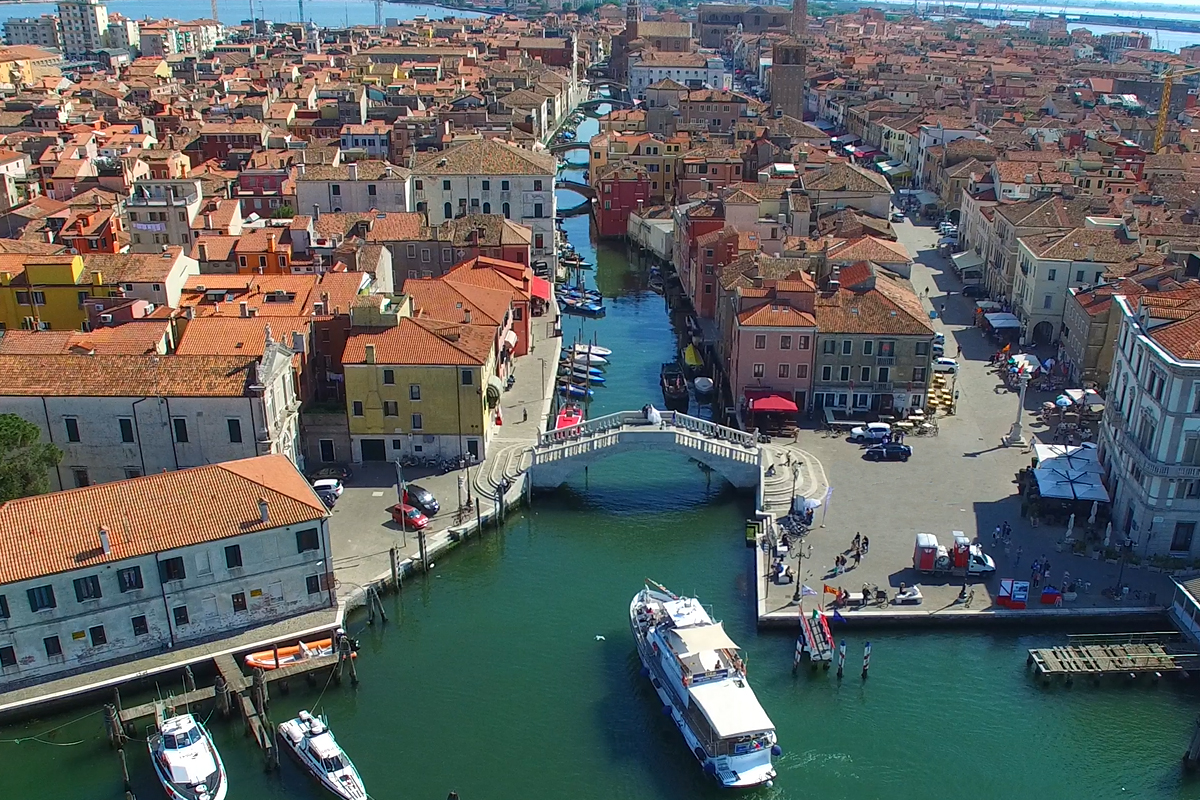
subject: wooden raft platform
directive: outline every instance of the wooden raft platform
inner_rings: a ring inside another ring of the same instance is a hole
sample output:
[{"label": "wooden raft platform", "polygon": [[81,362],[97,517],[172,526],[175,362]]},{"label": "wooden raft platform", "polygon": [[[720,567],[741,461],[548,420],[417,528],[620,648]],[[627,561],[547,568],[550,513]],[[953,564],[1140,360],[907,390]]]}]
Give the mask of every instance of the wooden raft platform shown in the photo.
[{"label": "wooden raft platform", "polygon": [[1097,676],[1118,674],[1179,672],[1184,668],[1176,656],[1170,653],[1160,643],[1142,643],[1077,645],[1034,649],[1029,649],[1029,658],[1042,676],[1083,674]]}]

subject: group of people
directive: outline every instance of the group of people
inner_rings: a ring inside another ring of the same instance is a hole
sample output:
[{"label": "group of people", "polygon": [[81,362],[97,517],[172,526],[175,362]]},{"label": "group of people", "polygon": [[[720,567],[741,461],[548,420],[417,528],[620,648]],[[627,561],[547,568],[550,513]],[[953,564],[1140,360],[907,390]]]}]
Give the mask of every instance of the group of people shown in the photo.
[{"label": "group of people", "polygon": [[[860,563],[862,558],[867,552],[869,548],[869,537],[862,536],[860,532],[855,535],[848,552],[856,568]],[[839,575],[844,574],[849,568],[849,560],[845,553],[835,556],[834,574]]]}]

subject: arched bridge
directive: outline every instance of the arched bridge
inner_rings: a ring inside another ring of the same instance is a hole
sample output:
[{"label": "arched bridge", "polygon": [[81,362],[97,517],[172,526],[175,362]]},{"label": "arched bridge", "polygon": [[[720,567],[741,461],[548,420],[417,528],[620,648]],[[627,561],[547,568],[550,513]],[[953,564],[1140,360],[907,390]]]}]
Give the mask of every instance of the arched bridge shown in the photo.
[{"label": "arched bridge", "polygon": [[764,451],[752,434],[718,425],[713,422],[678,413],[664,412],[662,424],[651,424],[640,411],[625,411],[586,421],[578,426],[544,432],[532,452],[532,463],[528,471],[533,488],[550,489],[558,487],[587,466],[617,453],[644,450],[673,450],[687,455],[712,469],[740,488],[757,488],[762,480]]},{"label": "arched bridge", "polygon": [[572,141],[553,144],[548,148],[552,153],[559,154],[579,149],[589,150],[589,142]]},{"label": "arched bridge", "polygon": [[597,195],[595,190],[590,185],[567,180],[557,180],[554,185],[555,190],[567,190],[575,192],[583,196],[589,200],[595,199]]},{"label": "arched bridge", "polygon": [[597,108],[602,105],[609,105],[615,108],[632,108],[634,105],[632,101],[620,99],[602,97],[585,101],[579,104],[577,108],[595,113]]},{"label": "arched bridge", "polygon": [[598,89],[606,87],[610,90],[627,91],[628,85],[607,77],[600,77],[591,80],[592,89]]}]

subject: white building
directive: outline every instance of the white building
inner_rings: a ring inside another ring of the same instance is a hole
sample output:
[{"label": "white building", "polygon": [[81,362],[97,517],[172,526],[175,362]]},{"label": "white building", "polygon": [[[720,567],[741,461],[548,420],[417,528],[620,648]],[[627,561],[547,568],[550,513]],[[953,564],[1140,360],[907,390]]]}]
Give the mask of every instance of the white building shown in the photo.
[{"label": "white building", "polygon": [[10,46],[28,45],[57,50],[62,48],[62,39],[57,15],[44,14],[35,18],[10,18],[4,22],[4,39],[6,44]]},{"label": "white building", "polygon": [[128,18],[118,13],[114,13],[109,16],[108,41],[108,48],[130,51],[140,49],[140,32],[138,20]]},{"label": "white building", "polygon": [[635,62],[632,58],[629,67],[629,90],[633,96],[645,99],[645,88],[667,78],[684,85],[691,89],[708,88],[729,91],[732,87],[732,74],[726,69],[724,60],[720,55],[701,53],[645,52]]},{"label": "white building", "polygon": [[9,501],[0,510],[0,628],[0,691],[145,656],[335,605],[327,509],[291,463],[281,456],[265,456]]},{"label": "white building", "polygon": [[311,211],[344,213],[363,213],[374,210],[381,212],[402,212],[410,210],[408,170],[380,160],[363,160],[350,164],[328,165],[297,164],[296,189],[298,213],[307,213]]},{"label": "white building", "polygon": [[167,246],[161,253],[130,253],[114,254],[90,253],[87,257],[87,264],[94,280],[100,284],[117,285],[124,297],[144,300],[157,306],[178,308],[183,288],[191,276],[200,274],[199,262],[189,256],[181,246]]},{"label": "white building", "polygon": [[107,7],[97,0],[60,0],[57,7],[59,15],[64,53],[70,58],[79,58],[90,52],[94,52],[107,46],[108,16]]},{"label": "white building", "polygon": [[906,145],[909,149],[905,159],[916,174],[916,186],[924,187],[931,178],[932,165],[929,160],[929,150],[935,146],[966,138],[983,138],[980,133],[972,129],[948,128],[939,123],[920,126],[918,135],[907,140]]},{"label": "white building", "polygon": [[270,341],[261,357],[204,355],[0,355],[0,413],[13,413],[38,426],[44,440],[63,450],[63,459],[50,475],[55,489],[76,487],[278,452],[302,468],[296,374],[292,358],[305,344],[294,340],[291,348]]},{"label": "white building", "polygon": [[547,263],[552,275],[557,263],[554,233],[556,206],[554,183],[557,170],[556,158],[548,153],[537,153],[494,140],[486,139],[461,144],[444,151],[425,154],[419,157],[412,174],[412,193],[416,211],[425,211],[430,225],[439,225],[447,220],[473,213],[499,214],[533,230],[531,260]]},{"label": "white building", "polygon": [[1200,298],[1192,286],[1145,294],[1136,300],[1119,294],[1112,300],[1120,321],[1100,442],[1100,459],[1106,470],[1105,484],[1111,494],[1115,541],[1130,536],[1139,555],[1165,553],[1186,558],[1200,554],[1200,538],[1195,535],[1200,516],[1200,360],[1195,358],[1200,342],[1196,333]]},{"label": "white building", "polygon": [[136,182],[125,205],[126,229],[130,231],[130,251],[136,253],[159,253],[164,245],[179,245],[189,249],[193,241],[192,224],[199,212],[203,199],[202,182],[198,179],[149,179]]},{"label": "white building", "polygon": [[1098,283],[1106,277],[1119,277],[1135,271],[1142,254],[1138,241],[1127,239],[1123,227],[1079,227],[1069,231],[1018,238],[1017,253],[1018,268],[1015,273],[1013,287],[1013,311],[1022,321],[1022,341],[1043,344],[1057,342],[1060,338],[1068,288],[1088,286]]}]

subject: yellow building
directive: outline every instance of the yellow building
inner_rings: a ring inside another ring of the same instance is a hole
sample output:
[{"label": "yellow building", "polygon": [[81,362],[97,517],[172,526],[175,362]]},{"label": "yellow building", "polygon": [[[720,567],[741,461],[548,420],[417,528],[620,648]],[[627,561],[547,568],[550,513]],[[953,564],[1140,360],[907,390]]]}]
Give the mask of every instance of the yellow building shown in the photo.
[{"label": "yellow building", "polygon": [[594,182],[606,165],[623,162],[642,167],[649,173],[651,199],[658,201],[673,200],[683,152],[687,150],[688,137],[683,133],[664,139],[649,133],[625,133],[611,132],[598,134],[589,140],[589,174]]},{"label": "yellow building", "polygon": [[343,356],[347,412],[354,462],[391,461],[407,456],[446,458],[472,456],[480,460],[486,457],[486,446],[492,430],[501,389],[496,375],[496,327],[488,325],[456,324],[404,317],[395,326],[383,329],[355,328],[349,334]]},{"label": "yellow building", "polygon": [[113,287],[103,286],[101,274],[88,274],[81,255],[45,255],[5,254],[0,257],[0,324],[6,329],[82,330],[89,315],[84,303],[88,297],[107,297],[113,295]]}]

